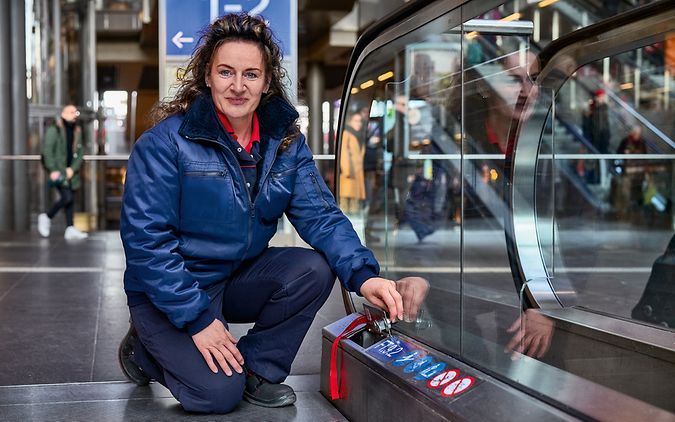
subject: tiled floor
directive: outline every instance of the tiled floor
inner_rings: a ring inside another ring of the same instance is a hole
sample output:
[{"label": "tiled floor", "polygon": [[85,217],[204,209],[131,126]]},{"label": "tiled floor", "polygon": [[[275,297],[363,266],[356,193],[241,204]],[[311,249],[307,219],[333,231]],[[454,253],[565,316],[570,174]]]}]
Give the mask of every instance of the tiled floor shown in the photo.
[{"label": "tiled floor", "polygon": [[[66,243],[60,236],[42,240],[35,234],[0,234],[0,369],[0,421],[160,420],[164,421],[197,420],[335,421],[345,419],[319,392],[321,328],[345,314],[337,284],[325,307],[320,310],[295,360],[288,382],[298,393],[298,401],[295,406],[282,409],[266,409],[244,403],[233,413],[223,416],[186,414],[163,386],[154,383],[149,387],[136,387],[126,381],[117,364],[117,347],[128,326],[128,313],[122,283],[124,257],[118,232],[92,233],[89,239],[76,243]],[[238,337],[246,333],[250,325],[232,325],[232,333]]]}]

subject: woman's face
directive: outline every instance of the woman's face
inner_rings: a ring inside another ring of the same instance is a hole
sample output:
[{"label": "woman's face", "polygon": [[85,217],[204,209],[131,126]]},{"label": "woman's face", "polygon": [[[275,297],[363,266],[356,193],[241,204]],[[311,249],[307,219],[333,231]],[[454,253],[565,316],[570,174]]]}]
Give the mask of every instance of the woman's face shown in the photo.
[{"label": "woman's face", "polygon": [[260,102],[262,94],[270,88],[265,71],[265,66],[261,51],[256,43],[245,41],[228,41],[220,45],[214,53],[206,77],[206,83],[210,88],[212,97],[217,109],[227,117],[230,122],[250,119]]},{"label": "woman's face", "polygon": [[513,119],[528,119],[532,110],[525,110],[525,103],[529,96],[538,96],[538,87],[532,83],[538,72],[538,61],[535,55],[528,51],[525,56],[525,62],[520,64],[520,59],[518,54],[513,54],[505,58],[502,63],[504,70],[501,74],[496,77],[494,82],[495,94],[491,99],[493,100],[490,109],[501,114],[504,118]]}]

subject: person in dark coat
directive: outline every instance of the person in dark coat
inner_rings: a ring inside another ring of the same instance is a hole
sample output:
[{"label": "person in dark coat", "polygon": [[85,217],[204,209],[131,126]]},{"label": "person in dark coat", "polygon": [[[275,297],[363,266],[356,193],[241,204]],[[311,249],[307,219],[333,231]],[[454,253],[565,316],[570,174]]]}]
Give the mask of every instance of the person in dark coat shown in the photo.
[{"label": "person in dark coat", "polygon": [[[619,174],[613,179],[614,187],[613,193],[615,194],[614,203],[619,219],[639,219],[643,195],[643,186],[647,169],[643,160],[635,159],[628,157],[624,160],[617,160]],[[629,133],[621,142],[615,153],[630,155],[647,153],[647,147],[645,142],[641,135],[641,127],[638,125],[634,125]]]},{"label": "person in dark coat", "polygon": [[[282,85],[281,51],[264,19],[241,13],[222,16],[207,27],[189,63],[175,99],[159,105],[156,114],[159,122],[139,138],[130,156],[126,178],[120,229],[127,262],[124,280],[132,324],[119,349],[124,374],[139,385],[153,379],[167,387],[187,412],[228,413],[243,399],[266,408],[294,404],[296,397],[292,387],[282,384],[316,313],[330,294],[336,275],[347,290],[358,293],[370,302],[387,310],[393,319],[402,319],[404,308],[396,282],[379,277],[379,266],[371,251],[364,247],[319,174],[308,145],[297,127],[298,114],[288,100]],[[312,248],[268,247],[280,217],[285,214]],[[256,322],[244,337],[235,339],[228,329],[228,323]]]},{"label": "person in dark coat", "polygon": [[79,113],[75,105],[69,104],[64,107],[60,115],[46,131],[41,155],[44,167],[47,172],[49,186],[58,190],[60,197],[58,201],[54,203],[47,213],[41,213],[38,217],[38,230],[41,236],[49,237],[51,229],[51,221],[60,210],[64,209],[66,220],[66,228],[64,234],[65,240],[79,240],[87,238],[87,234],[80,231],[73,226],[74,203],[73,205],[74,191],[80,188],[81,183],[79,174],[83,159],[83,150],[81,129],[76,123]]},{"label": "person in dark coat", "polygon": [[607,95],[604,89],[597,89],[594,93],[594,98],[590,105],[589,123],[590,140],[600,154],[607,154],[609,151],[609,146],[611,134],[609,119],[609,110],[607,102]]}]

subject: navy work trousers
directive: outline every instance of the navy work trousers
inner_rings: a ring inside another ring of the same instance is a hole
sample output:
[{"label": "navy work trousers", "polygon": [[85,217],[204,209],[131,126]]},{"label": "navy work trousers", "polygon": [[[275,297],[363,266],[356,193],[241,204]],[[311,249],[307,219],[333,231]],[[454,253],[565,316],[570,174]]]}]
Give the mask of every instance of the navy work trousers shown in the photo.
[{"label": "navy work trousers", "polygon": [[[323,256],[317,252],[309,249],[288,247],[284,248],[269,248],[257,257],[244,263],[230,279],[224,281],[221,287],[210,294],[211,306],[226,327],[231,323],[256,323],[238,342],[237,346],[250,370],[273,383],[282,382],[289,373],[294,358],[316,314],[331,292],[335,277]],[[243,395],[246,375],[235,373],[229,377],[221,370],[213,374],[187,332],[175,327],[164,314],[149,303],[129,308],[140,342],[135,347],[134,361],[151,377],[166,386],[187,411],[210,413],[227,413],[236,407]]]}]

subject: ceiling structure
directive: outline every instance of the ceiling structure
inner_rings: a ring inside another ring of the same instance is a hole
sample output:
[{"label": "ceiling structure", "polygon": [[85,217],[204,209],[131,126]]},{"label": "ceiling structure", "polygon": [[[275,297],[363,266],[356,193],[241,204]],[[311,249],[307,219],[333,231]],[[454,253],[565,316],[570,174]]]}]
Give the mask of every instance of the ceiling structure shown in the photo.
[{"label": "ceiling structure", "polygon": [[[158,0],[106,0],[98,4],[100,8],[97,12],[97,62],[100,81],[104,81],[104,90],[113,84],[117,89],[132,90],[148,90],[157,89],[157,80],[148,75],[158,74]],[[302,89],[309,62],[319,63],[324,75],[326,91],[332,93],[331,97],[340,92],[350,55],[360,32],[376,17],[373,11],[382,16],[405,1],[378,2],[374,0],[298,0],[298,71],[299,85]]]}]

